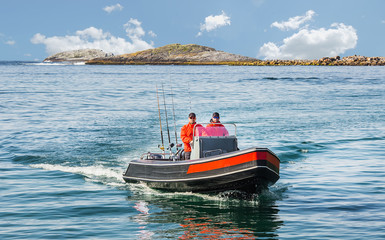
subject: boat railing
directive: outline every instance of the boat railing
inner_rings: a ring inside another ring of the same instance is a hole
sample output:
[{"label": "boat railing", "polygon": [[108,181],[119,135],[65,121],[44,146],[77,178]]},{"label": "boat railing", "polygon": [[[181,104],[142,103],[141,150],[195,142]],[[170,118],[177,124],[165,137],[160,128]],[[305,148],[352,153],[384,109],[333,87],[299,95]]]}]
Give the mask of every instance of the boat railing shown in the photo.
[{"label": "boat railing", "polygon": [[180,160],[181,158],[181,154],[180,154],[182,149],[181,149],[175,153],[171,152],[164,152],[158,153],[148,152],[141,155],[140,159],[143,160],[156,160],[173,161]]}]

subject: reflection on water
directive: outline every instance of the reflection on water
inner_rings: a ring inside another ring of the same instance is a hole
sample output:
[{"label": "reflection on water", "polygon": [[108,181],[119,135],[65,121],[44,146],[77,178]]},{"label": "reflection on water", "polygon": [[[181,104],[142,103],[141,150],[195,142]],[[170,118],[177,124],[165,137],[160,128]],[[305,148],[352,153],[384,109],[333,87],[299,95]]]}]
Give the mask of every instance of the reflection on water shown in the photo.
[{"label": "reflection on water", "polygon": [[135,209],[144,214],[148,214],[149,210],[148,206],[147,208],[147,203],[143,201],[140,201],[136,203],[134,207]]},{"label": "reflection on water", "polygon": [[[278,217],[279,209],[275,202],[282,198],[282,192],[284,192],[284,188],[276,188],[271,191],[267,190],[259,195],[254,195],[252,200],[247,200],[234,198],[236,195],[229,193],[224,193],[217,195],[210,195],[186,193],[162,193],[148,189],[144,191],[135,193],[136,190],[131,188],[133,194],[127,198],[128,202],[133,205],[134,208],[138,210],[138,215],[131,219],[141,225],[140,231],[146,231],[146,236],[154,239],[161,238],[168,236],[177,236],[181,239],[246,239],[265,238],[274,239],[279,237],[276,231],[283,225],[283,221]],[[165,225],[162,228],[152,227],[160,224]],[[152,233],[147,229],[151,229]]]},{"label": "reflection on water", "polygon": [[228,238],[249,239],[253,239],[255,238],[252,232],[248,230],[232,228],[230,225],[230,222],[216,222],[211,219],[207,218],[198,218],[196,219],[192,218],[188,218],[184,220],[186,223],[181,225],[185,230],[183,236],[180,237],[180,239],[187,239],[206,238],[217,239],[222,238],[220,239]]}]

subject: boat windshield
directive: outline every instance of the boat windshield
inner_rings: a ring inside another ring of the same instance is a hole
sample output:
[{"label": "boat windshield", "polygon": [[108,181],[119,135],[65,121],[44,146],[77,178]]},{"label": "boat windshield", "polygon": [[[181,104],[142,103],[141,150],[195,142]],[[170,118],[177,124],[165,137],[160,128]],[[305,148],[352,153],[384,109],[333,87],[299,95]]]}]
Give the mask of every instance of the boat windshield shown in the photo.
[{"label": "boat windshield", "polygon": [[194,126],[193,136],[216,137],[236,136],[236,125],[232,123],[233,124],[223,123],[199,123]]}]

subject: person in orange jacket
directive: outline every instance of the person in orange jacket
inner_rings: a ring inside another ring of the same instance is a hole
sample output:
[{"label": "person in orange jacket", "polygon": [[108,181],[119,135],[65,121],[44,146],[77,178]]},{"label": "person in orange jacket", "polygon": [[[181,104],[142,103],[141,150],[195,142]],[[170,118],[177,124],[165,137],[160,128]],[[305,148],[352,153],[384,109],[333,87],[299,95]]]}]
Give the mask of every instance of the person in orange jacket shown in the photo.
[{"label": "person in orange jacket", "polygon": [[189,123],[183,126],[181,130],[181,139],[184,144],[184,148],[185,160],[186,160],[190,159],[191,153],[191,148],[190,143],[193,139],[193,134],[195,124],[196,125],[195,130],[195,135],[199,135],[201,134],[197,134],[202,127],[203,129],[203,126],[199,124],[196,124],[196,120],[196,116],[195,113],[190,113],[189,116]]},{"label": "person in orange jacket", "polygon": [[229,134],[227,130],[223,124],[222,125],[219,119],[220,119],[219,113],[218,112],[214,112],[210,121],[211,123],[206,126],[206,131],[209,136],[229,136]]}]

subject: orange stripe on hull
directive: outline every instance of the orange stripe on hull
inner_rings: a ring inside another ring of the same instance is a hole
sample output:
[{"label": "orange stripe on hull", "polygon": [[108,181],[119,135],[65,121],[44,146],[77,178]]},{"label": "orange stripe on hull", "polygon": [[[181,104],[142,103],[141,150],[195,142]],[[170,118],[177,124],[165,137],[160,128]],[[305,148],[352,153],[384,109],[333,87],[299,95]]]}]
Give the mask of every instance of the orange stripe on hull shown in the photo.
[{"label": "orange stripe on hull", "polygon": [[271,163],[276,167],[277,167],[278,171],[279,171],[280,166],[280,162],[276,157],[271,154],[268,154],[266,160]]},{"label": "orange stripe on hull", "polygon": [[253,153],[249,153],[242,155],[229,158],[215,161],[206,163],[197,164],[189,166],[187,173],[188,174],[207,171],[223,168],[257,160],[266,160],[270,162],[276,166],[278,169],[279,167],[279,160],[270,154],[266,152],[251,152]]}]

